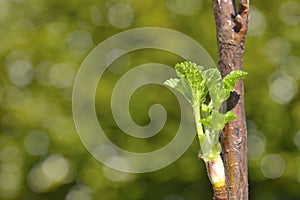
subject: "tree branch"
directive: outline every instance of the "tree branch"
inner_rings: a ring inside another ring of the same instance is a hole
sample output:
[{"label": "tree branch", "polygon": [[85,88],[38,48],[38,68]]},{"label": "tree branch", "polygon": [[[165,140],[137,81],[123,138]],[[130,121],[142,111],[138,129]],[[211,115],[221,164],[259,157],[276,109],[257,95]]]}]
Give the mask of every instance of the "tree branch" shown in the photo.
[{"label": "tree branch", "polygon": [[[244,107],[244,92],[243,81],[239,81],[234,90],[241,96],[233,111],[239,119],[230,122],[226,125],[220,138],[222,145],[222,158],[225,166],[225,170],[227,191],[227,199],[232,200],[244,200],[248,199],[247,156],[247,144],[246,142],[247,136]],[[218,48],[218,58],[219,56],[218,66],[223,78],[232,71],[235,70],[242,69],[242,57],[244,53],[244,45],[246,34],[248,28],[249,12],[249,0],[239,0],[238,10],[235,6],[235,0],[213,0],[214,12],[217,30]]]}]

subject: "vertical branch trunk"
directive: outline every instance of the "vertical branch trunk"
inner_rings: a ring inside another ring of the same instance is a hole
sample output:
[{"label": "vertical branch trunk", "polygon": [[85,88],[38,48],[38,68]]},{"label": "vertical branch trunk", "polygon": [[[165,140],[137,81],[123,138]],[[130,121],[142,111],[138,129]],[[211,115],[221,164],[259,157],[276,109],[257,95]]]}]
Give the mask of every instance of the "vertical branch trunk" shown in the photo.
[{"label": "vertical branch trunk", "polygon": [[[247,137],[244,108],[244,94],[243,81],[239,81],[234,90],[241,96],[233,111],[238,118],[238,119],[230,122],[226,125],[221,136],[222,150],[222,157],[225,168],[226,181],[227,199],[232,200],[244,200],[248,199],[247,156],[247,145],[246,141]],[[225,76],[234,70],[242,69],[242,58],[244,51],[244,42],[248,26],[249,12],[249,0],[239,0],[238,9],[235,5],[235,0],[213,0],[214,11],[217,30],[218,48],[218,55],[219,59],[218,64],[220,72],[223,77]]]}]

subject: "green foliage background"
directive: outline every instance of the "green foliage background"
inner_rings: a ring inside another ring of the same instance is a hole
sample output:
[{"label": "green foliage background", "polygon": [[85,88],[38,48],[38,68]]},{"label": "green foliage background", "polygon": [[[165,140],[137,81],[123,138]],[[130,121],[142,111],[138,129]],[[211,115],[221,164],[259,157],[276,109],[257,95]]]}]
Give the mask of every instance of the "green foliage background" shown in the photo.
[{"label": "green foliage background", "polygon": [[[0,7],[0,155],[0,199],[31,200],[45,200],[56,199],[79,200],[101,199],[108,200],[122,199],[126,200],[143,199],[182,200],[211,199],[211,187],[207,177],[203,163],[197,159],[199,148],[196,137],[193,144],[183,156],[171,165],[158,171],[142,174],[127,174],[114,171],[104,166],[97,161],[86,151],[77,134],[72,117],[71,102],[72,86],[75,75],[82,61],[92,48],[107,38],[122,31],[139,27],[153,26],[169,28],[183,33],[197,40],[217,62],[216,32],[211,1],[197,0],[164,0],[160,1],[124,0],[77,1],[69,0],[62,1],[30,0],[0,0]],[[255,200],[300,199],[300,123],[300,105],[298,89],[300,74],[300,3],[296,1],[277,0],[277,1],[252,1],[251,19],[244,57],[244,70],[248,72],[245,82],[245,99],[249,136],[249,168],[250,198]],[[168,119],[164,128],[158,135],[146,140],[129,137],[119,129],[113,119],[110,108],[110,98],[114,84],[127,70],[142,63],[155,62],[173,66],[182,59],[167,52],[149,49],[133,52],[123,56],[113,63],[99,84],[96,96],[96,108],[100,123],[111,140],[119,146],[130,151],[145,152],[160,148],[169,142],[178,128],[180,112],[179,106],[174,96],[166,87],[150,85],[140,88],[132,97],[129,108],[133,119],[140,125],[145,125],[149,122],[148,113],[149,107],[155,103],[163,104],[168,113]]]}]

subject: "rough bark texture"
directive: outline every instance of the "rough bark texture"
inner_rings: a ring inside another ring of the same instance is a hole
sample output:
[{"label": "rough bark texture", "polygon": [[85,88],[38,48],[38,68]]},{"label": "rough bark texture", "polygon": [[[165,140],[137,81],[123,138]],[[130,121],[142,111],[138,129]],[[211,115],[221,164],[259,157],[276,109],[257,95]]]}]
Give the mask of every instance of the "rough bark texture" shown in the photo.
[{"label": "rough bark texture", "polygon": [[[247,137],[244,108],[244,95],[243,82],[239,81],[234,90],[241,96],[237,104],[233,109],[233,112],[237,115],[238,119],[227,124],[221,135],[221,140],[223,152],[222,153],[222,158],[224,163],[226,179],[227,199],[232,200],[244,200],[248,199],[247,150],[247,145],[246,141]],[[217,30],[218,50],[219,61],[218,63],[219,69],[223,77],[230,73],[232,70],[242,69],[242,58],[244,51],[244,44],[246,32],[247,32],[249,15],[249,0],[239,0],[238,9],[235,5],[235,0],[213,0],[215,18]]]}]

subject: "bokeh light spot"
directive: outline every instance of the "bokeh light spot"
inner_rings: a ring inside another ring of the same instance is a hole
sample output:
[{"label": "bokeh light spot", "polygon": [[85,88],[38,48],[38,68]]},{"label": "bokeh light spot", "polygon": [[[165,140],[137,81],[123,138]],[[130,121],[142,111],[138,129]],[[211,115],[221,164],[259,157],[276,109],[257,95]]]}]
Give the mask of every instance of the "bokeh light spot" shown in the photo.
[{"label": "bokeh light spot", "polygon": [[101,157],[105,159],[108,159],[112,156],[117,156],[118,152],[116,148],[113,145],[109,144],[102,144],[98,146],[93,150],[93,154],[97,157],[101,158]]},{"label": "bokeh light spot", "polygon": [[92,195],[92,191],[89,187],[81,185],[80,185],[73,187],[68,193],[66,197],[66,200],[93,200]]},{"label": "bokeh light spot", "polygon": [[7,67],[9,80],[14,84],[17,86],[22,87],[26,86],[30,84],[34,76],[34,71],[32,65],[28,61],[22,60],[17,60]]},{"label": "bokeh light spot", "polygon": [[[115,182],[126,181],[130,177],[128,173],[121,172],[105,166],[103,168],[103,172],[106,178],[110,180]],[[106,161],[106,163],[110,164],[111,163],[118,163],[123,169],[127,169],[129,168],[128,164],[129,164],[127,160],[125,158],[118,156],[110,156]]]},{"label": "bokeh light spot", "polygon": [[131,25],[132,22],[134,18],[134,11],[130,5],[125,3],[119,3],[112,5],[109,9],[108,15],[108,19],[111,25],[117,28],[125,28]]},{"label": "bokeh light spot", "polygon": [[281,177],[284,172],[286,168],[286,164],[285,161],[280,155],[276,154],[268,154],[262,159],[261,164],[261,170],[264,176],[271,179],[275,179]]},{"label": "bokeh light spot", "polygon": [[297,80],[300,79],[300,69],[299,71],[300,63],[300,58],[298,57],[293,56],[289,56],[289,57],[285,59],[282,63],[280,67],[282,71],[286,72],[287,74]]},{"label": "bokeh light spot", "polygon": [[32,132],[28,133],[24,140],[24,144],[27,151],[29,153],[33,155],[44,155],[47,153],[49,144],[49,138],[47,134],[45,132],[41,131],[30,131]]},{"label": "bokeh light spot", "polygon": [[70,177],[73,176],[73,170],[72,170],[68,160],[61,155],[59,154],[51,154],[42,162],[37,164],[30,170],[28,178],[28,184],[31,190],[35,192],[40,193],[47,192],[48,190],[70,181],[71,181]]},{"label": "bokeh light spot", "polygon": [[298,88],[296,83],[294,79],[292,77],[285,75],[281,75],[270,82],[269,87],[269,94],[273,101],[279,104],[285,104],[291,101],[297,92]]},{"label": "bokeh light spot", "polygon": [[288,25],[296,25],[300,23],[300,6],[298,2],[294,1],[285,1],[280,7],[279,11],[279,15],[282,21]]},{"label": "bokeh light spot", "polygon": [[248,159],[251,160],[255,160],[259,158],[263,153],[265,149],[266,143],[266,138],[264,134],[258,131],[256,132],[249,131],[247,139],[248,147]]},{"label": "bokeh light spot", "polygon": [[70,64],[66,63],[60,63],[52,66],[49,72],[49,77],[51,84],[59,88],[64,88],[72,86],[74,78],[75,73],[74,70]]},{"label": "bokeh light spot", "polygon": [[67,176],[69,171],[69,164],[67,160],[62,156],[58,154],[54,154],[47,157],[47,159],[43,162],[42,166],[42,170],[46,177],[53,182],[60,182],[64,180]]},{"label": "bokeh light spot", "polygon": [[289,55],[290,51],[290,44],[288,40],[284,38],[278,37],[277,37],[268,41],[265,47],[265,52],[268,59],[271,63],[276,65],[279,64]]},{"label": "bokeh light spot", "polygon": [[88,31],[80,29],[78,29],[70,33],[67,39],[67,44],[71,52],[72,53],[76,55],[82,55],[88,52],[93,46],[93,42],[91,34]]},{"label": "bokeh light spot", "polygon": [[265,17],[262,12],[259,11],[256,7],[252,6],[251,7],[250,11],[251,19],[249,22],[248,33],[251,36],[259,36],[263,34],[265,30],[267,25]]},{"label": "bokeh light spot", "polygon": [[102,23],[103,17],[101,11],[95,6],[94,5],[91,9],[91,13],[90,14],[92,22],[97,26],[100,26]]},{"label": "bokeh light spot", "polygon": [[51,182],[45,175],[42,170],[40,163],[39,165],[33,167],[30,171],[28,177],[28,185],[31,190],[35,192],[40,193],[45,192],[50,189],[52,183]]}]

